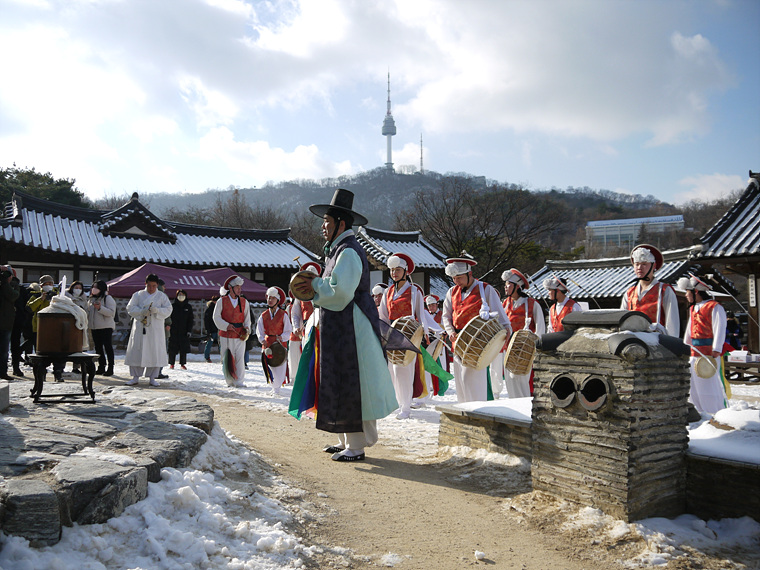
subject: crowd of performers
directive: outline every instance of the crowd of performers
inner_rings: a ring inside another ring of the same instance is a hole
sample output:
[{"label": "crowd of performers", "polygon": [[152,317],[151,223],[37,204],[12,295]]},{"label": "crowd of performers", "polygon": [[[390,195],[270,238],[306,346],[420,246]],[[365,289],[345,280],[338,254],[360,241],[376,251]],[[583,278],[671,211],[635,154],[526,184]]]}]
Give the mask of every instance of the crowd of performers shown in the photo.
[{"label": "crowd of performers", "polygon": [[[324,448],[336,462],[364,460],[365,450],[377,441],[376,421],[395,412],[397,420],[409,419],[413,409],[425,406],[432,396],[444,394],[451,379],[456,383],[457,402],[485,401],[499,398],[505,389],[508,398],[530,397],[533,392],[533,372],[515,373],[505,366],[505,354],[512,334],[525,328],[537,336],[563,331],[563,318],[584,307],[570,297],[567,280],[554,275],[543,282],[552,303],[546,320],[540,303],[528,295],[531,284],[525,274],[515,268],[503,272],[504,300],[491,285],[472,276],[477,261],[466,253],[446,260],[446,273],[454,283],[442,300],[437,295],[427,294],[412,279],[416,263],[406,252],[396,252],[387,258],[390,282],[370,285],[370,265],[352,230],[353,226],[367,224],[366,218],[353,210],[353,193],[339,188],[330,203],[310,206],[310,211],[322,219],[321,231],[325,241],[325,265],[306,263],[291,283],[292,299],[279,286],[267,289],[267,308],[256,322],[256,334],[262,346],[262,366],[274,393],[279,394],[284,382],[293,382],[289,411],[295,417],[315,417],[317,428],[335,434],[337,440]],[[729,395],[721,357],[730,349],[726,341],[726,312],[710,295],[711,286],[693,275],[679,280],[677,287],[687,295],[689,314],[683,341],[692,348],[690,402],[701,412],[714,413],[726,406]],[[624,293],[620,308],[645,313],[653,324],[651,330],[679,337],[678,305],[674,288],[658,280],[655,273],[663,266],[663,255],[653,245],[641,244],[630,253],[636,283]],[[229,385],[241,385],[245,374],[243,363],[246,336],[252,331],[250,312],[240,290],[242,279],[233,276],[225,284],[214,311],[214,322],[218,328],[225,372]],[[467,328],[476,321],[501,334],[498,354],[487,362],[474,364],[461,355],[461,343],[472,341]],[[712,357],[713,368],[706,367],[699,357]]]}]

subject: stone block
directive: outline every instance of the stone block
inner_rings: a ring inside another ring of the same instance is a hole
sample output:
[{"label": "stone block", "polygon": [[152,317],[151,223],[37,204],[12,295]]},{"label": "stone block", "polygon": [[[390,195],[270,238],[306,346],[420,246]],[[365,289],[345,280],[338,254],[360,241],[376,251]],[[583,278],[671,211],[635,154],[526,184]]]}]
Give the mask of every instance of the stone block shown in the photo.
[{"label": "stone block", "polygon": [[61,515],[63,524],[69,525],[74,522],[82,524],[92,524],[106,522],[109,518],[120,515],[126,507],[147,497],[147,470],[142,467],[122,466],[107,461],[86,457],[68,457],[60,462],[52,471],[55,478],[57,490],[61,499]]},{"label": "stone block", "polygon": [[3,511],[1,520],[3,532],[28,539],[33,547],[37,547],[53,545],[60,540],[62,525],[58,497],[52,488],[46,483],[37,479],[12,479],[6,481],[0,489],[0,502]]},{"label": "stone block", "polygon": [[4,380],[0,380],[0,412],[6,411],[10,405],[10,390],[9,383]]}]

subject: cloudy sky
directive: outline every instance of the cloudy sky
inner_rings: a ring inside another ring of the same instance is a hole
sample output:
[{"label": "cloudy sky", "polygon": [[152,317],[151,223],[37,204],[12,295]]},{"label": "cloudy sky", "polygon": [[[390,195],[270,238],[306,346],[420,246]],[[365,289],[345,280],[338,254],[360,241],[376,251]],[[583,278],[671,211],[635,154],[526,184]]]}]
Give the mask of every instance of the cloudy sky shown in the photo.
[{"label": "cloudy sky", "polygon": [[387,74],[390,70],[392,110],[399,133],[393,138],[393,164],[420,167],[420,135],[424,144],[424,167],[439,172],[466,172],[535,189],[581,185],[646,195],[677,203],[745,187],[749,169],[760,171],[760,3],[756,0],[280,0],[0,0],[0,167],[16,165],[71,179],[91,198],[137,192],[199,192],[212,188],[263,186],[268,181],[331,177],[372,169],[385,164],[386,145],[380,131],[386,110]]}]

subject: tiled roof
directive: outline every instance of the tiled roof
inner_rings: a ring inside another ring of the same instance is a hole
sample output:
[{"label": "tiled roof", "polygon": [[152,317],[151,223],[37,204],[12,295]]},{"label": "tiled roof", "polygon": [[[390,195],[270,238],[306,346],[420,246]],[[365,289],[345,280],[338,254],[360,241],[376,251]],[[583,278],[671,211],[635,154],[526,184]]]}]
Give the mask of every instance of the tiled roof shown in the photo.
[{"label": "tiled roof", "polygon": [[223,267],[297,268],[299,264],[292,259],[300,255],[302,264],[305,259],[315,259],[315,255],[289,237],[290,230],[248,230],[176,224],[162,220],[148,211],[136,198],[114,211],[106,212],[56,204],[18,193],[6,208],[6,217],[0,220],[0,240],[38,249],[95,259],[107,259],[135,263],[149,262],[161,264],[188,266]]},{"label": "tiled roof", "polygon": [[380,265],[385,265],[387,260],[393,253],[402,252],[408,254],[419,269],[445,269],[445,260],[446,256],[435,248],[424,239],[419,231],[407,232],[397,232],[378,229],[362,225],[357,232],[357,238],[369,257],[376,261]]},{"label": "tiled roof", "polygon": [[[547,260],[546,265],[530,277],[532,284],[528,294],[535,298],[548,298],[548,292],[543,286],[544,279],[554,276],[566,278],[570,296],[577,300],[612,298],[620,298],[634,282],[634,274],[629,257],[618,257],[592,260],[564,261]],[[673,284],[681,277],[685,277],[691,272],[700,275],[704,274],[699,264],[688,260],[689,248],[663,252],[664,264],[656,274],[658,279],[666,283]],[[733,284],[722,275],[716,272],[710,273],[716,281],[733,295],[738,294]]]},{"label": "tiled roof", "polygon": [[731,258],[751,256],[756,257],[760,255],[760,175],[751,173],[751,177],[745,191],[734,204],[708,232],[700,239],[701,247],[694,248],[692,256],[694,259]]},{"label": "tiled roof", "polygon": [[435,294],[442,300],[443,300],[451,286],[443,271],[436,271],[430,274],[430,289],[427,294]]}]

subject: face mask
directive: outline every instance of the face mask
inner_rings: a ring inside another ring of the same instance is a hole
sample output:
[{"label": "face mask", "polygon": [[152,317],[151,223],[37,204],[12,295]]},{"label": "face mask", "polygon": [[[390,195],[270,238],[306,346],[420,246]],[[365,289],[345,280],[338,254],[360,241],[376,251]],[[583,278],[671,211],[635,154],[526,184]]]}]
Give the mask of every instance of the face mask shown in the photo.
[{"label": "face mask", "polygon": [[185,301],[186,297],[185,295],[178,295],[177,298],[177,300],[181,302]]},{"label": "face mask", "polygon": [[53,286],[49,285],[46,285],[42,287],[42,291],[47,293],[53,290]]},{"label": "face mask", "polygon": [[73,290],[73,295],[76,297],[80,296],[82,293],[82,289],[81,289],[78,288]]},{"label": "face mask", "polygon": [[92,296],[96,296],[100,294],[100,290],[98,288],[94,287],[91,290],[91,294]]}]

